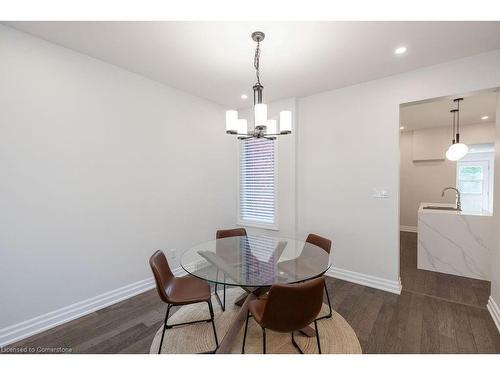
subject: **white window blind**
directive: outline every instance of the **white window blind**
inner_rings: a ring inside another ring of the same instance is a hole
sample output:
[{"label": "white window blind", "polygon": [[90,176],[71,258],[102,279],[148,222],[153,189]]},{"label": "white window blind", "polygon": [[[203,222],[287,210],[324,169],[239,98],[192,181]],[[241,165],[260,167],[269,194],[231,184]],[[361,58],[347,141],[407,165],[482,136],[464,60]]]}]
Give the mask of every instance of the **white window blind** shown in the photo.
[{"label": "white window blind", "polygon": [[266,226],[272,226],[276,225],[276,176],[275,172],[276,154],[275,145],[274,141],[262,138],[249,138],[244,140],[240,140],[239,157],[239,218],[241,223],[258,224]]}]

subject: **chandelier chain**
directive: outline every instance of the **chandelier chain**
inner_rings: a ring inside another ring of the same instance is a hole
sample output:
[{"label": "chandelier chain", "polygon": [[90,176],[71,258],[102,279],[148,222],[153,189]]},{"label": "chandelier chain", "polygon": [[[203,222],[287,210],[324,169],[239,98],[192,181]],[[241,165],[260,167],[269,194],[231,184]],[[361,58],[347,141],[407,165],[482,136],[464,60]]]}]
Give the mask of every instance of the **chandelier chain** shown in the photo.
[{"label": "chandelier chain", "polygon": [[260,43],[261,42],[257,41],[257,46],[255,51],[254,60],[254,67],[256,70],[257,84],[260,85]]}]

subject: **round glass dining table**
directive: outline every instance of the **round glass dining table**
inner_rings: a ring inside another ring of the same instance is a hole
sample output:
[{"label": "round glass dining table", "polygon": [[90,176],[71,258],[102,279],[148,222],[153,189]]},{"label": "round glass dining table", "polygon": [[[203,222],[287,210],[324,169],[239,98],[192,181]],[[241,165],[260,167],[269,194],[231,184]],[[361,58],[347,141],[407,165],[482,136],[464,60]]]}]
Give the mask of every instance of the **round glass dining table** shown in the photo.
[{"label": "round glass dining table", "polygon": [[305,242],[293,239],[256,235],[248,235],[213,240],[194,246],[183,253],[181,259],[181,265],[184,270],[192,275],[210,282],[249,288],[268,287],[276,283],[293,283],[305,281],[320,276],[326,272],[330,265],[328,253],[318,246]]},{"label": "round glass dining table", "polygon": [[[318,277],[324,274],[330,266],[329,254],[318,246],[299,240],[259,235],[247,235],[213,240],[194,246],[183,253],[181,259],[181,265],[184,270],[195,277],[220,285],[240,286],[245,292],[235,303],[241,307],[236,317],[222,340],[216,353],[229,353],[236,338],[246,318],[249,302],[266,293],[273,284],[280,283],[288,284],[301,282]],[[311,328],[300,331],[308,336],[315,336],[315,331]]]}]

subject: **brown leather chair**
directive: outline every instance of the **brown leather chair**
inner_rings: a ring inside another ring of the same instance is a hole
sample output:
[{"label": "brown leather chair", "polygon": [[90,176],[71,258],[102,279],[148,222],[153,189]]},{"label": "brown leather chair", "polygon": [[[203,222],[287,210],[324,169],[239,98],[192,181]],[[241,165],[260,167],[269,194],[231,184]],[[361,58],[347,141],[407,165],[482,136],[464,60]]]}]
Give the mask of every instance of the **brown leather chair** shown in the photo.
[{"label": "brown leather chair", "polygon": [[[235,228],[233,229],[224,229],[216,231],[216,239],[221,239],[231,237],[244,236],[248,235],[245,228]],[[223,301],[221,301],[217,291],[218,285],[215,281],[214,292],[216,297],[223,311],[225,311],[226,291],[226,286],[224,282],[223,289]],[[217,272],[216,281],[218,278],[218,270]]]},{"label": "brown leather chair", "polygon": [[[167,309],[165,317],[163,330],[158,353],[160,355],[165,331],[173,327],[183,325],[204,322],[211,322],[215,338],[216,348],[214,351],[218,348],[218,340],[214,320],[214,315],[211,300],[211,294],[209,285],[205,282],[192,276],[176,277],[172,273],[166,257],[162,251],[158,250],[150,257],[149,261],[155,280],[157,291],[163,302],[167,303]],[[210,314],[210,319],[168,325],[168,319],[171,306],[176,306],[192,304],[206,301],[208,305]]]},{"label": "brown leather chair", "polygon": [[[317,246],[321,248],[330,255],[331,246],[332,242],[328,239],[315,234],[309,234],[306,240],[306,242]],[[329,309],[329,313],[326,315],[319,318],[317,319],[322,319],[331,318],[332,316],[332,308],[330,298],[326,284],[326,282],[324,287],[327,298]]]},{"label": "brown leather chair", "polygon": [[307,327],[310,323],[314,322],[315,326],[318,350],[321,355],[321,350],[319,334],[317,323],[317,316],[320,312],[323,301],[323,290],[325,283],[324,277],[320,277],[303,283],[295,284],[274,284],[269,291],[267,298],[250,301],[248,305],[248,312],[245,327],[242,350],[242,355],[244,352],[250,312],[255,320],[262,327],[263,343],[263,353],[266,354],[266,329],[279,332],[291,332],[292,343],[302,355],[303,352],[294,339],[294,332]]},{"label": "brown leather chair", "polygon": [[229,237],[246,236],[247,234],[246,229],[244,228],[235,228],[233,229],[227,229],[217,230],[216,233],[216,239],[220,239]]}]

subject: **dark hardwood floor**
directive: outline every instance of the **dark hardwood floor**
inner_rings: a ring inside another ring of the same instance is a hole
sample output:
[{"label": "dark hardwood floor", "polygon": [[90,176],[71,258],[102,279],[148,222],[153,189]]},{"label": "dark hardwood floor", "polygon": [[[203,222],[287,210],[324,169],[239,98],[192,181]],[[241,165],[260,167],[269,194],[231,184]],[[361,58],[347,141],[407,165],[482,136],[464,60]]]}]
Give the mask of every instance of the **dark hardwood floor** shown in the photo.
[{"label": "dark hardwood floor", "polygon": [[[351,324],[359,339],[364,353],[500,353],[500,335],[485,306],[489,295],[490,283],[416,269],[416,234],[401,232],[401,273],[403,288],[401,295],[394,294],[332,278],[326,278],[334,308]],[[166,306],[160,302],[155,290],[147,292],[16,343],[11,347],[62,347],[71,348],[73,353],[148,353],[153,336],[162,323]]]}]

